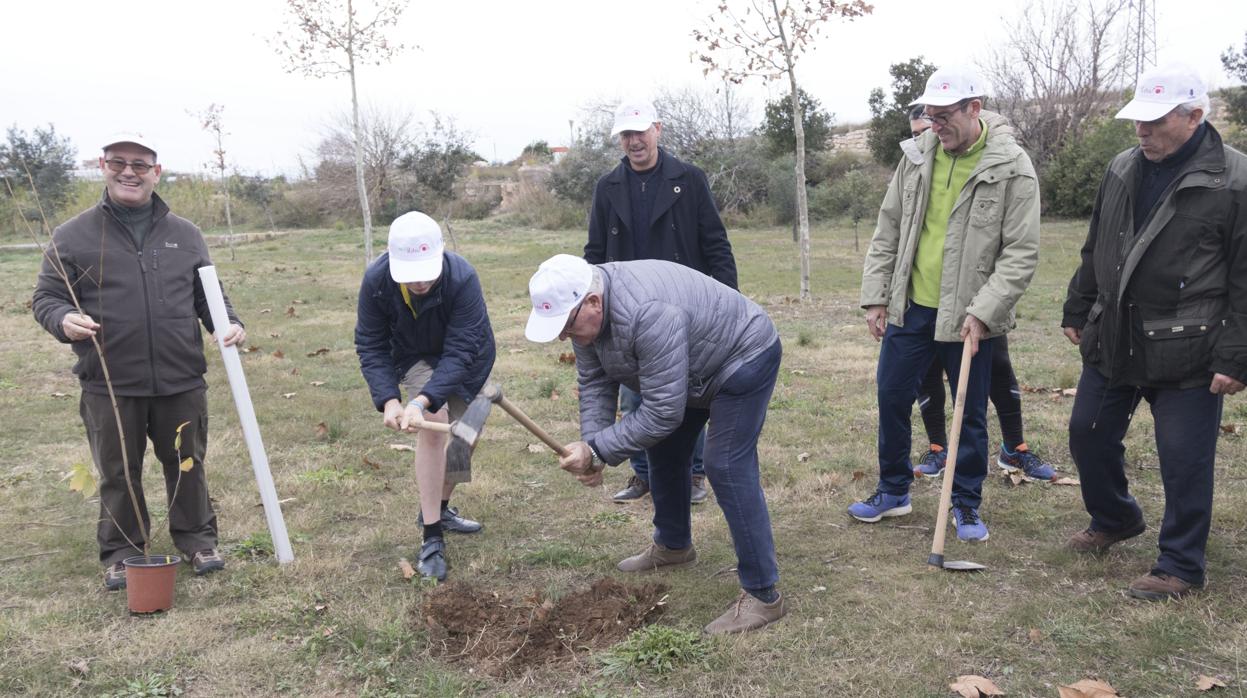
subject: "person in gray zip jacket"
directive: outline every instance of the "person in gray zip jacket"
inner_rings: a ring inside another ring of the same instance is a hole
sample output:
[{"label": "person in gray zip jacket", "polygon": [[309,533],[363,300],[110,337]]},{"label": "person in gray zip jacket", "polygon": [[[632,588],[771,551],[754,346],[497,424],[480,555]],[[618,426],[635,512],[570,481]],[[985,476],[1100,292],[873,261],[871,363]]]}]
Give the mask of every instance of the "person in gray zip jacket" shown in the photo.
[{"label": "person in gray zip jacket", "polygon": [[1226,145],[1205,118],[1210,104],[1206,88],[1196,72],[1183,65],[1149,70],[1140,77],[1134,98],[1116,116],[1133,121],[1139,145],[1114,157],[1100,185],[1080,265],[1070,281],[1061,324],[1066,337],[1080,349],[1083,365],[1069,424],[1069,447],[1081,478],[1081,492],[1091,523],[1069,539],[1069,547],[1082,552],[1100,552],[1147,529],[1142,509],[1130,493],[1125,468],[1123,440],[1137,405],[1145,397],[1151,406],[1165,504],[1159,532],[1160,555],[1152,569],[1129,584],[1128,595],[1148,601],[1181,597],[1205,585],[1205,550],[1211,524],[1215,455],[1224,396],[1243,391],[1247,368],[1247,156]]},{"label": "person in gray zip jacket", "polygon": [[[533,306],[526,329],[528,339],[539,342],[572,338],[578,374],[582,440],[569,444],[560,465],[588,486],[600,486],[604,464],[616,465],[641,448],[649,455],[655,531],[651,545],[618,564],[621,571],[642,572],[693,565],[698,558],[691,539],[690,498],[692,452],[698,434],[709,421],[705,447],[706,473],[716,493],[735,546],[741,595],[724,614],[705,627],[710,634],[742,632],[763,627],[785,615],[784,599],[776,588],[778,571],[768,509],[760,481],[757,445],[783,353],[778,333],[763,309],[736,291],[695,270],[667,261],[643,260],[592,265],[573,255],[559,254],[543,263],[528,284]],[[638,409],[615,421],[618,392],[622,384],[647,396]]]}]

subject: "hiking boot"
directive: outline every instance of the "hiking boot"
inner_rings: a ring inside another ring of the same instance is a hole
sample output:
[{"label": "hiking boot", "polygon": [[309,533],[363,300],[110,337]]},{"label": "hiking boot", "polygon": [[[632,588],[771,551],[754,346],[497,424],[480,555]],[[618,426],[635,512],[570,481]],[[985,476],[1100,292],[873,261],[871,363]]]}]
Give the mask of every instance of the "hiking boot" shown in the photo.
[{"label": "hiking boot", "polygon": [[447,575],[447,565],[444,553],[445,547],[443,538],[435,536],[424,541],[419,553],[416,567],[423,579],[434,579],[440,582],[445,580]]},{"label": "hiking boot", "polygon": [[441,511],[440,520],[443,530],[459,533],[469,534],[478,532],[483,529],[483,525],[478,522],[467,518],[460,515],[458,509],[454,507],[447,507]]},{"label": "hiking boot", "polygon": [[647,549],[618,563],[618,569],[625,572],[647,573],[655,571],[661,568],[674,569],[692,566],[697,562],[697,553],[692,545],[684,549],[670,549],[656,543],[652,543]]},{"label": "hiking boot", "polygon": [[707,499],[709,492],[706,482],[706,475],[692,475],[692,487],[690,500],[691,504],[698,504],[703,502]]},{"label": "hiking boot", "polygon": [[989,540],[989,530],[981,519],[976,508],[960,504],[954,504],[951,509],[957,530],[957,535],[960,540],[970,542],[979,542]]},{"label": "hiking boot", "polygon": [[1151,601],[1156,601],[1168,599],[1178,599],[1203,588],[1203,584],[1193,584],[1177,577],[1163,573],[1151,572],[1131,582],[1126,592],[1130,597]]},{"label": "hiking boot", "polygon": [[711,635],[741,633],[762,628],[782,618],[786,613],[786,607],[782,593],[774,602],[767,604],[742,589],[739,596],[724,613],[705,627],[704,632]]},{"label": "hiking boot", "polygon": [[1021,443],[1012,454],[1002,445],[998,456],[997,465],[1008,472],[1021,472],[1028,477],[1037,480],[1049,481],[1055,479],[1055,469],[1041,458],[1029,450],[1027,444]]},{"label": "hiking boot", "polygon": [[1146,523],[1141,519],[1133,525],[1117,531],[1103,531],[1089,527],[1072,535],[1067,542],[1068,547],[1079,552],[1092,552],[1101,553],[1117,543],[1139,535],[1146,530]]},{"label": "hiking boot", "polygon": [[191,563],[195,575],[201,576],[224,569],[225,565],[224,559],[216,549],[210,548],[195,553],[192,557]]},{"label": "hiking boot", "polygon": [[938,477],[942,475],[947,461],[947,452],[944,448],[937,444],[931,444],[929,450],[914,469],[915,476]]},{"label": "hiking boot", "polygon": [[894,517],[909,514],[912,509],[909,495],[890,495],[877,490],[869,499],[852,504],[848,509],[848,513],[854,518],[862,522],[871,523],[877,522],[885,517]]},{"label": "hiking boot", "polygon": [[613,501],[618,502],[625,502],[640,499],[650,492],[649,483],[634,475],[629,480],[626,487],[613,495]]},{"label": "hiking boot", "polygon": [[126,569],[123,562],[120,561],[105,568],[104,575],[104,586],[107,591],[118,591],[126,588]]}]

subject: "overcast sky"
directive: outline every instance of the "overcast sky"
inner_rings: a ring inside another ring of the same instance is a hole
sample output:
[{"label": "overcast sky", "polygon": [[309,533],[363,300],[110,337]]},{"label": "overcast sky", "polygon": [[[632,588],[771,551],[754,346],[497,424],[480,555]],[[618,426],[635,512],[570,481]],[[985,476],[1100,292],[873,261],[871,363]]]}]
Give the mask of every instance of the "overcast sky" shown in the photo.
[{"label": "overcast sky", "polygon": [[[268,41],[280,27],[285,3],[278,0],[132,0],[128,3],[36,0],[4,3],[0,16],[8,30],[0,46],[5,94],[0,101],[0,125],[26,129],[50,123],[73,141],[82,158],[93,158],[109,134],[134,129],[157,141],[164,166],[179,171],[202,169],[211,156],[212,142],[187,111],[223,104],[229,163],[245,172],[296,173],[299,156],[309,156],[334,113],[349,109],[349,86],[345,78],[313,79],[287,73]],[[455,2],[412,2],[392,37],[413,47],[386,66],[360,68],[360,100],[384,109],[409,110],[425,122],[435,110],[475,136],[475,149],[488,160],[510,160],[531,140],[566,144],[569,120],[578,120],[585,104],[652,92],[656,87],[714,89],[689,56],[697,48],[689,31],[701,26],[718,1],[630,0],[624,3],[593,0],[486,0]],[[889,85],[888,65],[921,55],[937,65],[974,62],[1002,40],[1004,20],[1017,17],[1024,0],[975,3],[879,0],[872,16],[828,26],[813,52],[798,63],[798,79],[841,123],[866,120],[869,90]],[[1232,84],[1220,68],[1219,54],[1231,45],[1240,48],[1247,28],[1247,2],[1198,3],[1158,0],[1159,61],[1187,60],[1213,87]],[[757,114],[784,86],[751,81],[743,89]]]}]

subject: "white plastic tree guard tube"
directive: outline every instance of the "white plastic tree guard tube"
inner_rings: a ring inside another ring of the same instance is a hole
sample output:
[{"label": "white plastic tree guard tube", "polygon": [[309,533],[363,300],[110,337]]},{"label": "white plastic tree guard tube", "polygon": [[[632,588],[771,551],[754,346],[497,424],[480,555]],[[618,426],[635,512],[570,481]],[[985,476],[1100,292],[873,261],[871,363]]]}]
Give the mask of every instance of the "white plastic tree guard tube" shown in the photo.
[{"label": "white plastic tree guard tube", "polygon": [[230,324],[215,266],[205,266],[198,269],[215,331],[215,337],[219,346],[250,455],[277,560],[282,564],[292,562],[294,558],[255,414],[238,351],[236,346],[224,346],[223,337]]}]

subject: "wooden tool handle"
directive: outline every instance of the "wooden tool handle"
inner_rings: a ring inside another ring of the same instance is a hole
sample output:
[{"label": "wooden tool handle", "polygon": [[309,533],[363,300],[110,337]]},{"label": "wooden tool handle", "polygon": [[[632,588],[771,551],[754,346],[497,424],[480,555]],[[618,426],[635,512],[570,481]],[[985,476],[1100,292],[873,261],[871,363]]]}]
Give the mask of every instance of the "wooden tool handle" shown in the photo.
[{"label": "wooden tool handle", "polygon": [[504,396],[499,396],[497,402],[505,411],[541,440],[562,458],[570,454],[563,446],[534,422],[520,409],[514,405]]},{"label": "wooden tool handle", "polygon": [[421,419],[413,422],[409,425],[422,430],[433,431],[448,434],[452,433],[452,424],[439,422],[435,422]]},{"label": "wooden tool handle", "polygon": [[972,342],[968,336],[963,342],[963,348],[957,386],[951,432],[949,436],[949,445],[931,554],[931,559],[938,558],[942,560],[957,456],[965,405],[965,400],[972,356]]}]

